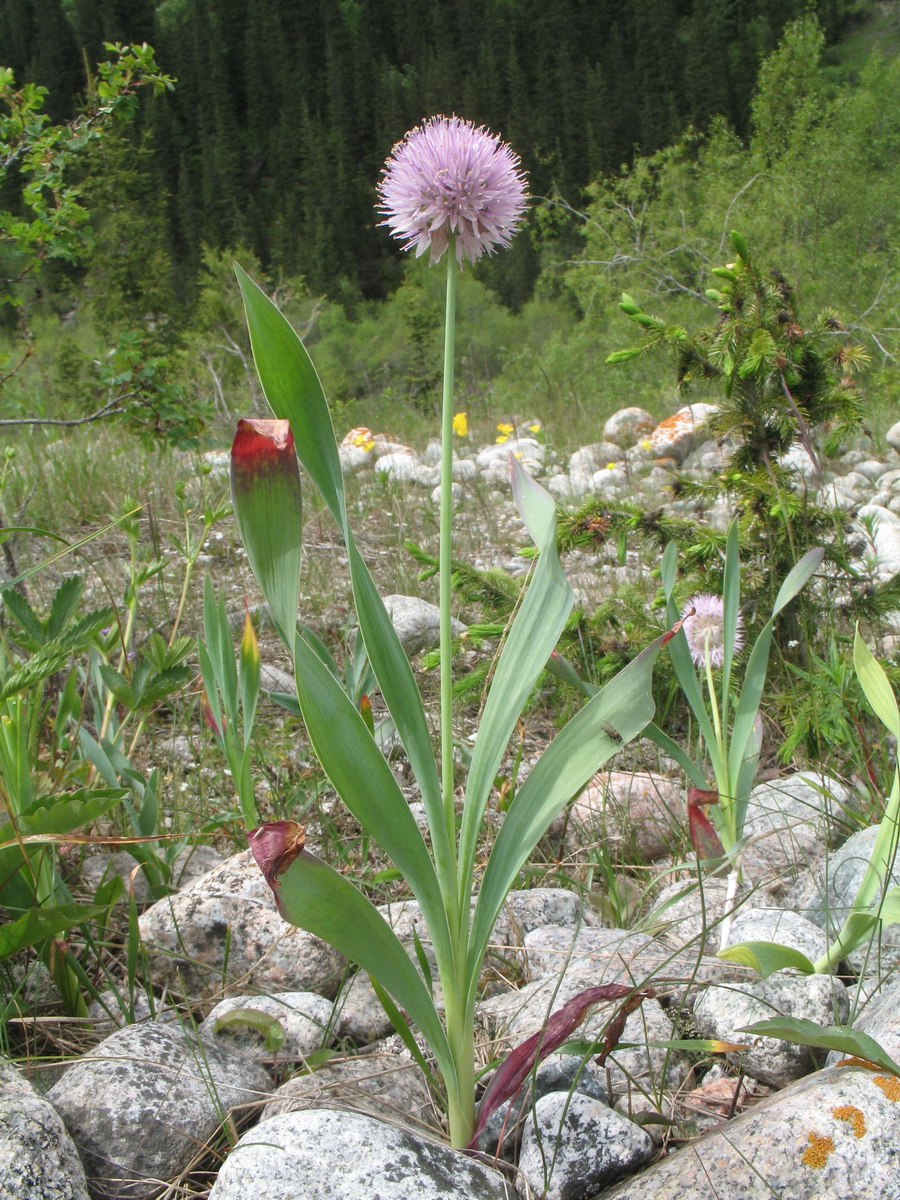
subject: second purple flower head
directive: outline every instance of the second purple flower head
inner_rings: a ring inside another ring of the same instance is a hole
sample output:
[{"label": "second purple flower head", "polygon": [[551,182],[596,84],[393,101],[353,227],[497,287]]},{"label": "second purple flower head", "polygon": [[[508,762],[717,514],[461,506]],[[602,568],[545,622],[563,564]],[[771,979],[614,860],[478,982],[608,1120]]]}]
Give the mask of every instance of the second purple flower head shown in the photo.
[{"label": "second purple flower head", "polygon": [[451,234],[456,236],[456,255],[461,266],[464,254],[473,263],[486,252],[491,254],[497,246],[506,247],[520,224],[527,202],[526,184],[518,156],[501,139],[484,128],[457,117],[434,116],[408,133],[392,150],[379,185],[380,210],[393,235],[403,241],[405,248],[415,248],[417,258],[430,249],[430,263],[438,262],[449,246]]}]

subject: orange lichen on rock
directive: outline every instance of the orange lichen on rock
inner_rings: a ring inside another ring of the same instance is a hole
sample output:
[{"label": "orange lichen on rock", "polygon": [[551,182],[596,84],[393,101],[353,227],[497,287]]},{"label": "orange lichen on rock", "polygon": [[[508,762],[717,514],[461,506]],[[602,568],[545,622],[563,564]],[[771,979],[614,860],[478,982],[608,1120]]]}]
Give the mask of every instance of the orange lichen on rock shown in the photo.
[{"label": "orange lichen on rock", "polygon": [[894,1102],[900,1101],[900,1079],[882,1075],[877,1075],[873,1077],[874,1083],[881,1089],[886,1098]]},{"label": "orange lichen on rock", "polygon": [[866,1132],[865,1118],[863,1112],[855,1106],[851,1105],[844,1105],[833,1108],[833,1115],[837,1120],[846,1121],[851,1127],[856,1138],[862,1138]]},{"label": "orange lichen on rock", "polygon": [[820,1169],[824,1167],[830,1155],[835,1149],[834,1140],[829,1136],[821,1136],[810,1130],[808,1137],[809,1144],[802,1157],[803,1164],[814,1169]]}]

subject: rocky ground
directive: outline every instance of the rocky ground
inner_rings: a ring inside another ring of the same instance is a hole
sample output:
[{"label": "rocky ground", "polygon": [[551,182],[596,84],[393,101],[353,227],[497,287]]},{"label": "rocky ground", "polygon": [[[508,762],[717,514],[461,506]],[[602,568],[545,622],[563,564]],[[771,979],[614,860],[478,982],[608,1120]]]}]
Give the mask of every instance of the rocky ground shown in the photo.
[{"label": "rocky ground", "polygon": [[[781,941],[816,959],[848,909],[865,868],[875,828],[847,835],[842,815],[853,799],[840,781],[822,773],[797,773],[757,784],[748,806],[743,887],[729,900],[724,879],[671,860],[670,848],[684,832],[683,783],[676,770],[645,771],[623,761],[595,778],[554,833],[562,871],[575,847],[629,842],[652,867],[631,928],[617,927],[612,909],[582,890],[547,886],[512,892],[492,938],[477,1015],[481,1061],[488,1063],[543,1027],[549,1014],[587,986],[614,981],[652,988],[605,1064],[561,1053],[550,1055],[483,1133],[477,1157],[451,1151],[426,1077],[390,1027],[368,979],[311,935],[284,923],[248,850],[223,856],[204,846],[185,856],[177,892],[144,907],[139,920],[146,1008],[126,1025],[112,996],[93,1009],[93,1044],[62,1071],[0,1062],[0,1194],[13,1200],[83,1200],[96,1197],[320,1200],[475,1200],[706,1197],[811,1200],[900,1197],[900,1078],[889,1072],[741,1031],[747,1024],[779,1014],[863,1029],[900,1061],[900,925],[848,960],[839,976],[778,972],[767,978],[716,956],[725,923],[727,941]],[[709,474],[721,465],[722,448],[696,438],[699,405],[658,425],[642,410],[626,409],[608,421],[601,441],[559,461],[527,422],[505,444],[459,450],[453,487],[462,506],[471,487],[496,489],[497,506],[507,504],[509,450],[559,498],[588,494],[657,497],[675,467]],[[827,465],[795,453],[796,483],[853,515],[872,550],[866,569],[885,579],[900,571],[900,459],[892,448],[881,457],[862,447]],[[357,429],[341,445],[345,471],[372,472],[431,495],[437,484],[434,449],[422,455]],[[435,613],[417,598],[394,597],[389,609],[411,657],[433,642]],[[431,951],[415,902],[400,900],[381,907],[412,955]],[[596,1038],[614,1013],[609,1004],[592,1010],[578,1036]],[[85,870],[130,873],[131,859],[107,855]],[[728,1044],[700,1049],[699,1038]]]}]

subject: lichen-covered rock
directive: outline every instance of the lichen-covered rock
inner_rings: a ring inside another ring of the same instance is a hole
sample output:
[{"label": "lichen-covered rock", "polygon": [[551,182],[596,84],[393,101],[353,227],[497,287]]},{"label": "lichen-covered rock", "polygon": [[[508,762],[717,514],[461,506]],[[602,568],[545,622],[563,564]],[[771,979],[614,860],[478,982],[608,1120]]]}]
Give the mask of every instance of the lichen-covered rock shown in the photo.
[{"label": "lichen-covered rock", "polygon": [[846,988],[830,975],[794,976],[780,975],[728,987],[711,987],[700,995],[693,1008],[694,1023],[701,1035],[748,1046],[744,1052],[729,1052],[728,1059],[739,1064],[748,1075],[780,1088],[814,1070],[825,1054],[787,1041],[739,1031],[756,1022],[782,1016],[808,1019],[820,1025],[842,1024],[850,1013]]},{"label": "lichen-covered rock", "polygon": [[676,881],[668,884],[654,897],[643,922],[643,927],[660,938],[663,944],[676,948],[695,948],[705,954],[715,954],[719,947],[721,927],[726,915],[736,913],[747,894],[747,889],[741,888],[733,899],[729,897],[727,880],[719,878],[707,878],[699,886],[696,880]]},{"label": "lichen-covered rock", "polygon": [[159,1180],[167,1180],[183,1170],[220,1125],[227,1111],[240,1105],[255,1104],[271,1090],[270,1076],[250,1058],[192,1038],[176,1026],[146,1023],[115,1032],[69,1068],[46,1096],[60,1114],[79,1151],[95,1197],[128,1197],[136,1200],[156,1194]]},{"label": "lichen-covered rock", "polygon": [[602,435],[604,440],[623,448],[630,448],[641,438],[649,436],[656,426],[656,419],[646,410],[635,405],[618,410],[606,420]]},{"label": "lichen-covered rock", "polygon": [[59,1115],[51,1103],[42,1097],[11,1063],[0,1060],[0,1195],[5,1200],[89,1200],[85,1174],[75,1146]]},{"label": "lichen-covered rock", "polygon": [[663,420],[649,436],[651,454],[658,458],[671,458],[679,462],[683,461],[695,446],[698,434],[702,433],[704,424],[710,416],[717,411],[718,406],[706,403],[697,403],[692,405],[684,406],[671,416]]},{"label": "lichen-covered rock", "polygon": [[499,1172],[441,1144],[361,1114],[318,1109],[282,1113],[264,1121],[243,1135],[229,1154],[209,1194],[209,1200],[248,1200],[248,1196],[279,1200],[401,1200],[511,1200],[510,1191]]},{"label": "lichen-covered rock", "polygon": [[761,1200],[782,1197],[786,1200],[896,1200],[900,1197],[900,1080],[892,1076],[848,1066],[831,1068],[808,1076],[667,1158],[604,1193],[603,1200]]},{"label": "lichen-covered rock", "polygon": [[345,968],[342,957],[322,940],[281,920],[270,889],[248,849],[231,858],[175,895],[157,902],[140,915],[139,928],[147,952],[152,982],[200,997],[216,994],[244,994],[248,992],[309,991],[334,996]]},{"label": "lichen-covered rock", "polygon": [[518,1193],[525,1200],[538,1195],[544,1200],[587,1200],[604,1187],[646,1165],[653,1156],[654,1147],[649,1135],[632,1122],[600,1101],[578,1093],[571,1096],[555,1091],[536,1101],[533,1115],[526,1119],[519,1162]]}]

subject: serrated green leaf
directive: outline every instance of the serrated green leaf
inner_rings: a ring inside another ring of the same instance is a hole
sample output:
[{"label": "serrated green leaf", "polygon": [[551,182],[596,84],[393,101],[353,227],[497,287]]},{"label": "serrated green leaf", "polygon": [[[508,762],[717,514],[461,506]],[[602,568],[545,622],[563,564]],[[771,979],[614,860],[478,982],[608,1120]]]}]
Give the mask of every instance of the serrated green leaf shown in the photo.
[{"label": "serrated green leaf", "polygon": [[102,905],[67,903],[52,907],[48,906],[32,908],[16,919],[0,926],[0,961],[24,949],[56,936],[101,914],[104,910]]}]

